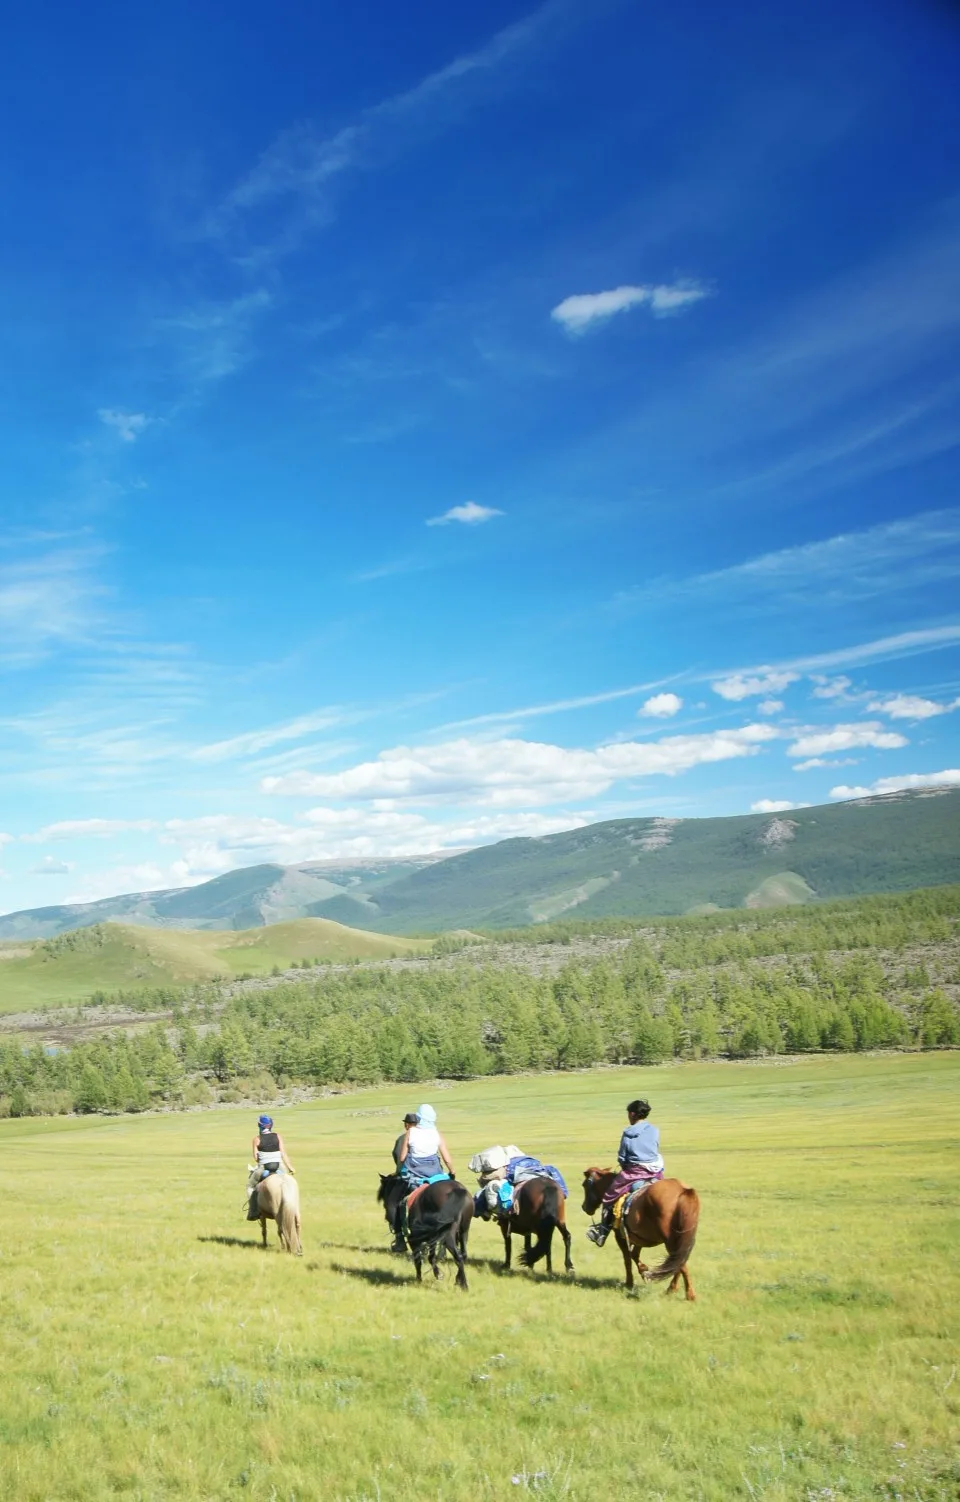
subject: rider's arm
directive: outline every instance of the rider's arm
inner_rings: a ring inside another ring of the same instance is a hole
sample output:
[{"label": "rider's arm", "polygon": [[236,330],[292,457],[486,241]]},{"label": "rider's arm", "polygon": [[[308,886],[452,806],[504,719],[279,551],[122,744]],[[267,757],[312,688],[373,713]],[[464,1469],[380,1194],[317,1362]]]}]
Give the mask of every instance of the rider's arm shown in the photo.
[{"label": "rider's arm", "polygon": [[443,1163],[450,1174],[454,1176],[455,1172],[444,1138],[441,1136],[439,1139],[439,1154]]},{"label": "rider's arm", "polygon": [[278,1133],[278,1142],[283,1164],[290,1173],[295,1176],[295,1171],[287,1155],[284,1143],[282,1138]]},{"label": "rider's arm", "polygon": [[254,1163],[258,1163],[259,1141],[259,1135],[256,1135],[252,1140],[252,1152]]},{"label": "rider's arm", "polygon": [[397,1160],[398,1165],[402,1165],[405,1161],[407,1157],[409,1149],[409,1127],[404,1133],[402,1142],[400,1146]]}]

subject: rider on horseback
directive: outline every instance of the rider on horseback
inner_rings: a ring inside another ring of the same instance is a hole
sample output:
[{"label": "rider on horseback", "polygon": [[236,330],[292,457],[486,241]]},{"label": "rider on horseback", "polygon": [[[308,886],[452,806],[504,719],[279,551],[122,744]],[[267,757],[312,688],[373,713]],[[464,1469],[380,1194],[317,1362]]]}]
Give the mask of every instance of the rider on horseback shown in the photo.
[{"label": "rider on horseback", "polygon": [[[259,1116],[257,1133],[252,1140],[252,1152],[261,1180],[274,1173],[286,1171],[295,1176],[295,1171],[286,1153],[282,1137],[275,1131],[272,1118],[266,1114]],[[258,1219],[256,1188],[249,1190],[248,1220]]]},{"label": "rider on horseback", "polygon": [[396,1159],[400,1173],[411,1188],[441,1174],[445,1169],[452,1179],[456,1176],[447,1146],[437,1127],[436,1112],[430,1104],[424,1104],[418,1110],[416,1124],[407,1124],[405,1117],[405,1131]]},{"label": "rider on horseback", "polygon": [[617,1157],[620,1169],[604,1194],[600,1222],[587,1230],[587,1237],[598,1246],[603,1246],[613,1227],[613,1216],[615,1203],[630,1191],[663,1177],[664,1164],[659,1149],[659,1130],[648,1120],[650,1105],[646,1100],[636,1099],[627,1105],[628,1127],[623,1131]]}]

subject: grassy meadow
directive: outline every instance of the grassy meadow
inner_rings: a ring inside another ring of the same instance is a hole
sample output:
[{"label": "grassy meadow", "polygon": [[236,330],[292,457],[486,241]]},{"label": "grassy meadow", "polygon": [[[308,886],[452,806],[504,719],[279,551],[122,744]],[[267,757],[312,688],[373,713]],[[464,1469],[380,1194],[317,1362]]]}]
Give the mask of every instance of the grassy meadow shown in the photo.
[{"label": "grassy meadow", "polygon": [[48,939],[0,942],[0,1013],[82,1002],[98,992],[179,985],[250,975],[261,976],[303,962],[378,960],[423,953],[430,943],[352,929],[326,919],[306,918],[241,931],[154,929],[111,921]]},{"label": "grassy meadow", "polygon": [[[471,1235],[470,1293],[457,1294],[450,1277],[416,1287],[409,1264],[393,1256],[374,1192],[403,1111],[425,1098],[423,1089],[385,1088],[317,1100],[277,1114],[301,1182],[305,1257],[258,1250],[259,1230],[239,1214],[253,1119],[234,1110],[147,1117],[2,1120],[9,1194],[0,1262],[3,1376],[0,1410],[0,1494],[23,1502],[169,1498],[412,1502],[541,1497],[934,1499],[960,1496],[960,1234],[960,1054],[840,1056],[486,1079],[429,1090],[462,1178],[472,1151],[508,1139],[560,1165],[571,1182],[576,1278],[497,1270],[502,1250],[497,1227],[478,1221]],[[665,1298],[660,1284],[625,1297],[618,1249],[591,1247],[579,1205],[578,1172],[613,1156],[627,1098],[640,1091],[651,1097],[670,1171],[699,1188],[702,1232],[691,1264],[698,1303]]]}]

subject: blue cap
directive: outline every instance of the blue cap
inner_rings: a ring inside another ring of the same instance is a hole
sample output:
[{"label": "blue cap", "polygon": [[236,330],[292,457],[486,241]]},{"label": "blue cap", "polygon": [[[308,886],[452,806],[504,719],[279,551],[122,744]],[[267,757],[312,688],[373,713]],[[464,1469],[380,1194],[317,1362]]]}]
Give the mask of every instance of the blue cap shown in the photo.
[{"label": "blue cap", "polygon": [[272,1127],[273,1121],[271,1117],[266,1115],[261,1115],[258,1120],[258,1126],[262,1128],[267,1127]]}]

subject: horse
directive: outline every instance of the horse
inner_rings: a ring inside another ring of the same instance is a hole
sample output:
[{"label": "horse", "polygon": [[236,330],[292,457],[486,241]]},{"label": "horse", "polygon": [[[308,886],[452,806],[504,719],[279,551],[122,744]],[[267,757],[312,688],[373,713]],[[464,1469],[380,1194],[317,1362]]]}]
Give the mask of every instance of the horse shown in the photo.
[{"label": "horse", "polygon": [[[633,1263],[642,1279],[649,1281],[671,1278],[667,1293],[673,1294],[682,1276],[687,1300],[694,1301],[696,1295],[687,1271],[687,1263],[695,1244],[700,1204],[696,1191],[676,1179],[662,1179],[654,1181],[632,1201],[622,1226],[616,1228],[615,1234],[623,1256],[628,1291],[634,1288]],[[601,1205],[604,1193],[615,1177],[616,1170],[595,1168],[586,1169],[583,1184],[584,1197],[582,1208],[586,1214],[593,1215]],[[660,1267],[650,1270],[640,1260],[640,1248],[657,1246],[664,1244],[668,1255]]]},{"label": "horse", "polygon": [[[468,1288],[465,1267],[468,1234],[474,1211],[472,1196],[463,1185],[451,1179],[425,1185],[412,1197],[404,1217],[406,1237],[415,1263],[417,1281],[422,1282],[422,1259],[425,1251],[436,1278],[441,1277],[437,1254],[442,1250],[449,1251],[457,1266],[456,1286],[464,1291]],[[385,1217],[392,1229],[397,1232],[401,1203],[406,1197],[407,1185],[399,1174],[382,1175],[377,1200],[384,1205]]]},{"label": "horse", "polygon": [[[545,1256],[548,1273],[552,1273],[552,1242],[554,1230],[559,1230],[565,1249],[564,1271],[572,1274],[574,1269],[571,1257],[572,1239],[565,1222],[565,1202],[563,1192],[554,1180],[546,1176],[537,1176],[522,1182],[515,1191],[512,1214],[498,1213],[497,1218],[503,1237],[505,1250],[504,1270],[509,1270],[511,1265],[511,1242],[513,1233],[523,1233],[526,1247],[520,1257],[521,1265],[532,1268]],[[536,1245],[531,1249],[531,1236],[535,1232],[537,1236]]]},{"label": "horse", "polygon": [[272,1217],[276,1222],[281,1247],[287,1252],[298,1256],[302,1255],[299,1189],[296,1178],[289,1174],[274,1173],[261,1180],[257,1178],[258,1170],[253,1170],[248,1181],[254,1185],[253,1192],[257,1199],[263,1248],[267,1245],[267,1219]]}]

